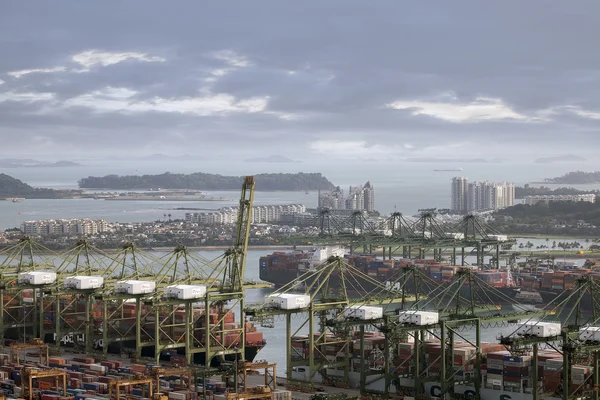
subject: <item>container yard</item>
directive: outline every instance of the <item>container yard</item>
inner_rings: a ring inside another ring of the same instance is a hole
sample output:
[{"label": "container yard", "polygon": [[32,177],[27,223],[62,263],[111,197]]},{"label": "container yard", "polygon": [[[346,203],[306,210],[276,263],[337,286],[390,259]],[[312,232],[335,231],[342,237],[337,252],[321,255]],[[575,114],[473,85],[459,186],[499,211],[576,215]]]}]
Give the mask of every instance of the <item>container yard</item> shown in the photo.
[{"label": "container yard", "polygon": [[[487,400],[598,399],[600,335],[596,299],[600,299],[597,280],[582,275],[568,291],[569,307],[551,302],[540,308],[522,304],[502,290],[511,271],[485,271],[473,266],[445,265],[440,259],[426,259],[423,246],[417,258],[409,258],[413,250],[406,248],[408,258],[375,261],[364,255],[348,257],[337,251],[318,252],[320,260],[256,304],[245,304],[245,291],[270,285],[244,280],[254,185],[252,177],[246,177],[242,189],[237,235],[231,248],[216,260],[207,260],[181,246],[160,258],[138,251],[134,245],[125,245],[120,253],[107,255],[83,241],[66,253],[54,254],[27,239],[0,254],[0,335],[5,350],[0,357],[0,381],[6,397],[44,400],[105,399],[152,400],[239,399],[326,399],[340,393],[353,398],[477,398]],[[255,360],[257,352],[266,345],[262,331],[276,325],[276,319],[284,331],[286,367],[278,378],[275,364]],[[481,253],[490,239],[465,234],[464,238]],[[410,247],[431,244],[431,225],[422,226],[426,242],[412,238]],[[481,332],[483,328],[498,329],[497,341],[482,341]],[[588,295],[592,313],[584,313],[580,305]]]}]

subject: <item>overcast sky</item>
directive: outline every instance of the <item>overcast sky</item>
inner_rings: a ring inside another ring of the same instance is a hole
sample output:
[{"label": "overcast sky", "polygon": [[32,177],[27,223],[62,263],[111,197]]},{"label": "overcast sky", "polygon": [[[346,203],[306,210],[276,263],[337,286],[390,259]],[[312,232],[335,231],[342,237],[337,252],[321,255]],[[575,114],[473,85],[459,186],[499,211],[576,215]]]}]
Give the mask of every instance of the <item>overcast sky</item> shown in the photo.
[{"label": "overcast sky", "polygon": [[363,160],[467,156],[490,158],[551,157],[562,154],[594,155],[600,149],[600,1],[533,1],[469,1],[287,1],[41,0],[37,1],[2,1],[0,10],[0,157],[34,156],[67,159],[107,155],[192,154],[220,157],[229,150],[247,158],[277,154],[298,160],[353,157]]}]

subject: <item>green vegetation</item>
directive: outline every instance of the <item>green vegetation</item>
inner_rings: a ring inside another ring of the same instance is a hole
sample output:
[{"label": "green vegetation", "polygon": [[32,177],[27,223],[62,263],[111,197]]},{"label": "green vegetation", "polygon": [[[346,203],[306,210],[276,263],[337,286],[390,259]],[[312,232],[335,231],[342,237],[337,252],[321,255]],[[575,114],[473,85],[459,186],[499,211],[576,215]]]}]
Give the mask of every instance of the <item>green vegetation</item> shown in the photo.
[{"label": "green vegetation", "polygon": [[51,189],[39,188],[35,188],[17,179],[5,174],[0,173],[0,197],[1,199],[13,197],[21,197],[31,199],[49,199],[66,198],[71,197],[72,193],[68,191],[59,191]]},{"label": "green vegetation", "polygon": [[576,171],[567,173],[563,176],[545,179],[545,182],[549,183],[560,184],[596,184],[600,183],[600,171],[592,172]]},{"label": "green vegetation", "polygon": [[573,188],[568,187],[564,187],[553,189],[544,186],[538,187],[533,187],[528,184],[524,186],[515,188],[515,197],[520,200],[526,196],[537,195],[574,195],[592,193],[600,194],[599,190],[584,191]]},{"label": "green vegetation", "polygon": [[[223,190],[239,190],[243,181],[243,177],[202,173],[182,174],[174,174],[168,172],[158,175],[127,176],[109,175],[102,177],[90,177],[81,179],[78,183],[80,188],[113,189],[123,190],[156,188],[171,189]],[[275,173],[271,174],[255,174],[256,189],[266,191],[282,190],[287,191],[318,190],[329,190],[335,188],[332,183],[319,173],[300,173],[290,174]]]},{"label": "green vegetation", "polygon": [[586,236],[600,236],[600,201],[595,203],[566,201],[568,202],[553,202],[547,203],[541,202],[534,205],[527,205],[521,204],[497,211],[491,225],[502,232],[515,235],[528,234]]}]

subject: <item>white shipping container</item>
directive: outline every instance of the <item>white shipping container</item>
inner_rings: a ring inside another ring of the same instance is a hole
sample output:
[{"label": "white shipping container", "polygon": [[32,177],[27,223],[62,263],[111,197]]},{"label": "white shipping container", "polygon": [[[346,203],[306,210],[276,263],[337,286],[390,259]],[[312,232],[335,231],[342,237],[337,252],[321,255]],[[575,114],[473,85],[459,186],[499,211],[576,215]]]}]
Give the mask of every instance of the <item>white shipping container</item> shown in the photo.
[{"label": "white shipping container", "polygon": [[283,390],[277,389],[272,392],[272,400],[291,400],[292,398],[292,392],[287,390]]},{"label": "white shipping container", "polygon": [[367,306],[350,306],[343,311],[343,316],[346,318],[354,318],[362,320],[367,320],[378,319],[383,317],[383,310],[381,307]]},{"label": "white shipping container", "polygon": [[80,289],[80,290],[101,288],[104,282],[104,278],[100,276],[73,276],[65,278],[64,287],[71,288]]},{"label": "white shipping container", "polygon": [[106,372],[107,371],[107,367],[104,366],[99,364],[90,364],[90,368],[88,368],[92,371],[102,372]]},{"label": "white shipping container", "polygon": [[169,399],[176,400],[186,400],[187,397],[186,394],[182,393],[174,392],[170,392],[168,396]]},{"label": "white shipping container", "polygon": [[282,309],[289,310],[294,309],[298,309],[306,307],[310,304],[310,296],[306,295],[292,294],[287,294],[274,294],[268,296],[270,303],[278,306]]},{"label": "white shipping container", "polygon": [[541,322],[537,322],[527,322],[517,329],[516,334],[519,335],[523,335],[539,337],[551,337],[560,335],[561,331],[561,323]]},{"label": "white shipping container", "polygon": [[128,294],[143,294],[152,293],[156,287],[156,283],[153,281],[128,280],[126,281],[120,281],[115,284],[115,291],[120,292],[124,292]]},{"label": "white shipping container", "polygon": [[165,295],[171,297],[175,297],[179,299],[196,299],[201,298],[205,296],[207,292],[206,286],[200,285],[173,285],[165,288]]},{"label": "white shipping container", "polygon": [[18,282],[28,284],[35,285],[50,284],[56,281],[57,277],[55,272],[47,271],[32,271],[30,272],[19,273],[18,278]]},{"label": "white shipping container", "polygon": [[579,331],[579,340],[584,341],[592,341],[596,342],[600,341],[600,327],[587,327],[585,328],[581,328]]},{"label": "white shipping container", "polygon": [[439,322],[439,313],[435,312],[419,311],[401,311],[399,314],[399,322],[404,323],[425,326],[423,325],[428,325],[435,324]]}]

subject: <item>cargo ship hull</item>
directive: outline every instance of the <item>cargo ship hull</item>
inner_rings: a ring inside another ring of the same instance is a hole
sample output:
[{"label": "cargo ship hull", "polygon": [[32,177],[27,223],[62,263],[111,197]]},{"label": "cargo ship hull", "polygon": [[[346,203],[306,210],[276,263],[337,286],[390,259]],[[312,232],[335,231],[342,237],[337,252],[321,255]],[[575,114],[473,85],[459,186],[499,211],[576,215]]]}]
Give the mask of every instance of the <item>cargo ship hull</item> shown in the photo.
[{"label": "cargo ship hull", "polygon": [[581,296],[581,300],[579,300],[580,295],[572,295],[571,291],[560,292],[556,291],[540,289],[539,292],[543,300],[543,304],[547,306],[559,306],[564,309],[569,310],[575,309],[579,305],[580,310],[584,313],[592,313],[593,309],[593,300],[591,294],[586,292]]}]

